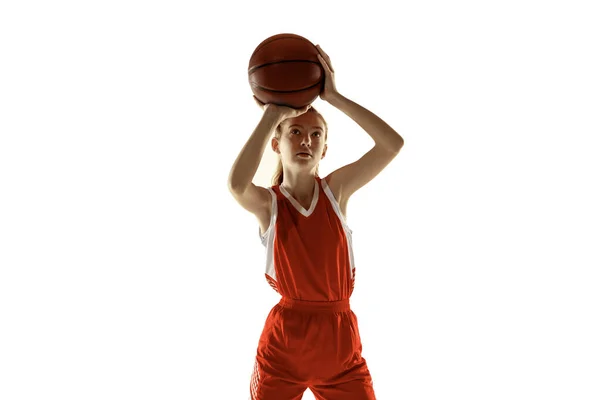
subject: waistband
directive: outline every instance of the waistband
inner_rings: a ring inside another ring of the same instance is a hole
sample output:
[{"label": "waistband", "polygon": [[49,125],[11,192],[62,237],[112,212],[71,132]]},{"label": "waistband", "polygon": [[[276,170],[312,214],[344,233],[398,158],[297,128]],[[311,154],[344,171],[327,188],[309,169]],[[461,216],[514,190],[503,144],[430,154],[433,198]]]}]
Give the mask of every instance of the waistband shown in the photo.
[{"label": "waistband", "polygon": [[299,300],[286,297],[282,297],[278,304],[279,305],[285,308],[306,311],[327,311],[331,312],[342,311],[346,311],[350,310],[349,299],[345,299],[337,301],[317,301]]}]

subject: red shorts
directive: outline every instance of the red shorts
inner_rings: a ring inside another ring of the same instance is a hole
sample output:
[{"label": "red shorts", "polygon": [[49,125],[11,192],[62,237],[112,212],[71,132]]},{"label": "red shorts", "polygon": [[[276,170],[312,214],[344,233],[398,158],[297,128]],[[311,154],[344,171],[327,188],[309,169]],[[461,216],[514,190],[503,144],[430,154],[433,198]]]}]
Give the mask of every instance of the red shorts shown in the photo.
[{"label": "red shorts", "polygon": [[250,387],[252,400],[300,400],[306,389],[310,389],[317,400],[371,400],[375,399],[372,381],[365,359],[361,356],[362,348],[356,316],[350,308],[348,300],[329,302],[311,302],[283,298],[270,311],[260,338]]}]

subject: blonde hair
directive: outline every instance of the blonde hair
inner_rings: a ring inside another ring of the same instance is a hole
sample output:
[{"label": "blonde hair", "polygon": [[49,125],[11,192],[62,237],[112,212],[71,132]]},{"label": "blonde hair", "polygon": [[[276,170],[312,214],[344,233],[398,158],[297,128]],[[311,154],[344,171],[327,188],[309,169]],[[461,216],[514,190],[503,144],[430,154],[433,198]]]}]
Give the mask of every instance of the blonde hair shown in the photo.
[{"label": "blonde hair", "polygon": [[[275,172],[272,178],[272,185],[275,186],[280,185],[283,181],[283,167],[282,162],[280,157]],[[322,121],[324,125],[325,129],[325,144],[327,141],[327,135],[328,129],[327,124],[324,118],[315,108],[311,106],[311,108],[306,112],[311,112],[316,114]],[[283,132],[282,127],[283,122],[277,126],[274,137],[280,140]],[[318,176],[318,164],[314,175]]]}]

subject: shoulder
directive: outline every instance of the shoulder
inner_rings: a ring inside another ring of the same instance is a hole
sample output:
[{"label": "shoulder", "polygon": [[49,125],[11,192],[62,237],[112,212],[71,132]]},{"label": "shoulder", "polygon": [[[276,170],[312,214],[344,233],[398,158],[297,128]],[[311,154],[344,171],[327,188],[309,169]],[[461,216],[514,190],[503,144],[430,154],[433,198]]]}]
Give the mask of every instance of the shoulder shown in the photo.
[{"label": "shoulder", "polygon": [[274,196],[271,194],[273,193],[272,189],[259,186],[252,183],[243,191],[230,189],[231,192],[236,201],[246,210],[258,216],[262,216],[270,212],[272,201]]}]

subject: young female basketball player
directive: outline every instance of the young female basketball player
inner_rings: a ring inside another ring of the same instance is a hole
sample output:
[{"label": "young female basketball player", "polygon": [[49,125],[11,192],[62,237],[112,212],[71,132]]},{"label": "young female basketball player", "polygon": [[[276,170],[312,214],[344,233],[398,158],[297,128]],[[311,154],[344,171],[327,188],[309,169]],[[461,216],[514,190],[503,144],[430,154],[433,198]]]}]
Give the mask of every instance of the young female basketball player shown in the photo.
[{"label": "young female basketball player", "polygon": [[[370,372],[363,357],[357,319],[349,304],[354,285],[355,268],[352,247],[352,232],[346,222],[346,207],[350,196],[380,173],[397,155],[403,146],[403,139],[389,126],[374,114],[338,93],[334,81],[334,72],[329,58],[317,44],[325,76],[324,88],[320,97],[349,116],[375,140],[375,146],[358,160],[333,172],[323,179],[318,176],[318,164],[327,152],[327,126],[321,114],[309,106],[297,109],[271,104],[262,105],[263,116],[233,165],[229,178],[230,191],[241,206],[254,214],[258,218],[260,238],[267,251],[266,280],[283,297],[270,311],[260,338],[250,388],[252,400],[300,400],[305,390],[309,387],[317,400],[371,400],[375,398]],[[271,147],[279,156],[280,164],[272,186],[267,189],[251,183],[270,136],[274,130]]]}]

